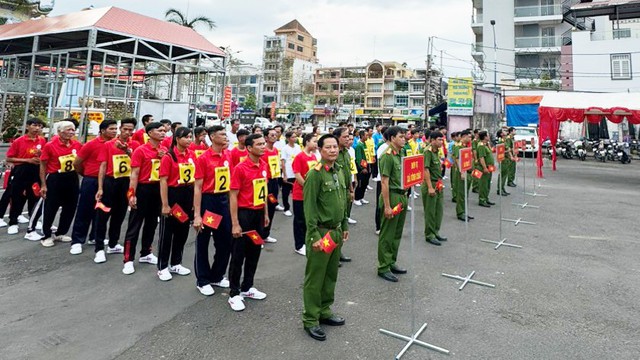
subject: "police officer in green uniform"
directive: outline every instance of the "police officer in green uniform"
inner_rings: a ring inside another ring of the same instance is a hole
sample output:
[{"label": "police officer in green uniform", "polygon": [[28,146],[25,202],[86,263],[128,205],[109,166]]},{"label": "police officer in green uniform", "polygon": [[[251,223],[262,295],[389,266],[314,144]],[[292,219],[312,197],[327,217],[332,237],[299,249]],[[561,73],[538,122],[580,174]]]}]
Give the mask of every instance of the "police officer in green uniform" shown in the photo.
[{"label": "police officer in green uniform", "polygon": [[406,191],[402,186],[402,169],[401,150],[405,144],[405,130],[397,126],[391,126],[385,133],[385,137],[389,142],[389,147],[382,155],[379,160],[379,172],[381,179],[381,193],[379,199],[379,205],[382,213],[381,222],[381,229],[378,241],[378,276],[388,281],[397,282],[398,278],[394,274],[404,274],[408,271],[400,267],[396,264],[399,246],[402,236],[408,204]]},{"label": "police officer in green uniform", "polygon": [[[455,188],[456,194],[455,196],[456,200],[456,214],[458,219],[465,222],[465,200],[468,195],[469,189],[471,187],[470,176],[469,177],[471,171],[469,170],[463,174],[460,170],[460,149],[465,148],[470,145],[471,132],[468,130],[460,131],[459,141],[453,148],[453,154],[456,177],[457,184]],[[467,219],[471,221],[474,217],[467,214]],[[465,176],[467,179],[467,186],[465,190]]]},{"label": "police officer in green uniform", "polygon": [[442,241],[446,241],[447,238],[439,236],[439,232],[443,216],[443,189],[437,189],[437,183],[442,184],[442,178],[441,163],[438,154],[439,150],[442,145],[443,134],[439,132],[435,131],[430,133],[430,144],[425,150],[424,155],[424,175],[425,179],[421,187],[425,227],[425,237],[426,241],[434,245],[440,246]]},{"label": "police officer in green uniform", "polygon": [[[451,165],[450,175],[452,202],[456,203],[456,199],[458,180],[460,175],[458,170],[457,172],[455,168],[455,160]],[[453,158],[453,151],[456,146],[460,147],[459,143],[460,137],[460,132],[451,132],[451,140],[453,144],[451,150],[451,158]]]},{"label": "police officer in green uniform", "polygon": [[511,126],[508,130],[508,134],[506,142],[508,149],[510,149],[510,156],[511,160],[507,178],[507,186],[512,187],[516,187],[515,181],[516,173],[516,164],[517,166],[516,159],[517,153],[515,152],[514,145],[515,128]]},{"label": "police officer in green uniform", "polygon": [[475,169],[482,171],[483,175],[478,181],[479,205],[483,207],[490,207],[490,205],[495,205],[495,203],[489,201],[489,193],[492,175],[488,168],[490,165],[494,165],[494,160],[492,152],[488,145],[489,137],[487,131],[480,131],[478,138],[479,141],[477,149],[477,161],[475,165]]},{"label": "police officer in green uniform", "polygon": [[[347,184],[344,180],[341,165],[335,163],[339,153],[338,141],[333,135],[325,134],[317,141],[321,156],[321,161],[307,173],[303,190],[304,196],[304,212],[307,229],[305,243],[306,241],[307,255],[303,292],[304,309],[303,314],[303,325],[305,330],[312,338],[322,341],[326,340],[326,335],[320,324],[335,326],[344,325],[345,319],[334,314],[330,308],[334,301],[334,292],[337,279],[340,254],[343,242],[347,241],[349,236],[345,196]],[[323,250],[328,244],[327,235],[338,246],[328,253]]]},{"label": "police officer in green uniform", "polygon": [[497,195],[505,196],[510,195],[505,189],[507,179],[511,164],[510,165],[511,160],[507,146],[507,136],[506,132],[501,129],[497,131],[496,135],[499,144],[505,144],[505,149],[504,158],[500,165],[500,171],[499,180],[497,186]]},{"label": "police officer in green uniform", "polygon": [[[339,153],[336,161],[341,167],[343,173],[340,175],[344,177],[345,184],[347,184],[345,194],[346,205],[348,210],[348,214],[350,214],[354,198],[354,189],[351,180],[351,172],[350,168],[351,164],[351,158],[348,151],[349,145],[349,132],[347,127],[339,127],[334,130],[333,135],[338,139]],[[340,262],[350,262],[352,259],[341,252]]]},{"label": "police officer in green uniform", "polygon": [[[478,160],[477,149],[479,142],[478,135],[479,137],[479,130],[474,128],[473,133],[473,138],[471,143],[472,151],[474,161],[474,165]],[[478,193],[478,182],[479,180],[474,177],[473,176],[471,180],[472,186],[471,184],[473,193]]]}]

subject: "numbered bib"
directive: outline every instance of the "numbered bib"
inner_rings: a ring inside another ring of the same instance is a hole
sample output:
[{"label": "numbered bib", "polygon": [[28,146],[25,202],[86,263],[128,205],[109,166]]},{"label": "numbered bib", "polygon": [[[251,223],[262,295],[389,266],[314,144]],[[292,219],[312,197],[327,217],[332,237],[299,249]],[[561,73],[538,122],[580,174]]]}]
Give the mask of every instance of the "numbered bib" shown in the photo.
[{"label": "numbered bib", "polygon": [[354,158],[351,158],[350,165],[350,171],[352,175],[356,175],[357,173],[357,169],[356,165],[355,160]]},{"label": "numbered bib", "polygon": [[143,134],[143,139],[145,145],[149,140],[149,135],[146,133]]},{"label": "numbered bib", "polygon": [[281,177],[281,173],[280,158],[276,155],[272,156],[268,156],[268,162],[270,170],[271,178],[277,178]]},{"label": "numbered bib", "polygon": [[195,150],[195,152],[196,158],[200,157],[206,150]]},{"label": "numbered bib", "polygon": [[160,163],[161,163],[159,159],[152,159],[151,162],[151,171],[149,181],[159,181],[159,175]]},{"label": "numbered bib", "polygon": [[313,160],[307,162],[308,166],[308,168],[309,170],[313,168],[317,163],[317,161]]},{"label": "numbered bib", "polygon": [[130,177],[131,173],[131,160],[129,156],[124,154],[118,155],[112,155],[113,178]]},{"label": "numbered bib", "polygon": [[253,206],[257,207],[265,204],[267,195],[267,191],[266,180],[264,177],[259,179],[253,179],[253,194],[254,192],[253,201]]},{"label": "numbered bib", "polygon": [[192,183],[194,182],[195,166],[193,163],[180,163],[178,164],[179,168],[179,175],[178,184],[187,184]]},{"label": "numbered bib", "polygon": [[73,164],[76,158],[76,154],[70,154],[68,155],[60,156],[59,159],[60,166],[59,173],[64,173],[68,172],[75,171]]},{"label": "numbered bib", "polygon": [[230,171],[228,166],[222,167],[215,167],[215,174],[214,193],[223,193],[229,191],[230,177]]}]

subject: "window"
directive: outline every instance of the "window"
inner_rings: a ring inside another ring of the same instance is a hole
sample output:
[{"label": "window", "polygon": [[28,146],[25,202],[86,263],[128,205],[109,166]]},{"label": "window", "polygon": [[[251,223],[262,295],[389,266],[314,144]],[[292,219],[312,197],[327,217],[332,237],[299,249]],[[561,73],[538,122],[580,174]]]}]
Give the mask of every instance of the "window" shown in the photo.
[{"label": "window", "polygon": [[380,107],[381,105],[381,99],[379,98],[372,98],[374,99],[370,99],[370,106],[373,107]]},{"label": "window", "polygon": [[422,98],[414,98],[416,99],[412,99],[412,106],[424,106],[424,99]]},{"label": "window", "polygon": [[631,66],[631,54],[612,54],[610,60],[611,58],[611,80],[628,80],[632,79]]},{"label": "window", "polygon": [[271,41],[266,41],[266,48],[271,48]]},{"label": "window", "polygon": [[276,64],[268,64],[267,66],[267,70],[276,70]]},{"label": "window", "polygon": [[404,107],[408,106],[408,96],[404,95],[406,96],[396,96],[395,101],[395,106]]},{"label": "window", "polygon": [[412,91],[417,92],[423,92],[425,89],[425,85],[423,84],[412,84]]},{"label": "window", "polygon": [[315,57],[316,56],[316,52],[314,50],[313,52],[313,56]]},{"label": "window", "polygon": [[299,52],[303,52],[303,47],[301,46],[297,46],[297,51]]},{"label": "window", "polygon": [[295,49],[295,45],[292,43],[288,43],[288,48],[291,49]]},{"label": "window", "polygon": [[304,41],[304,37],[302,35],[298,35],[297,37],[298,41],[304,42],[302,41]]},{"label": "window", "polygon": [[275,86],[273,85],[265,85],[264,90],[266,92],[275,92],[276,90]]}]

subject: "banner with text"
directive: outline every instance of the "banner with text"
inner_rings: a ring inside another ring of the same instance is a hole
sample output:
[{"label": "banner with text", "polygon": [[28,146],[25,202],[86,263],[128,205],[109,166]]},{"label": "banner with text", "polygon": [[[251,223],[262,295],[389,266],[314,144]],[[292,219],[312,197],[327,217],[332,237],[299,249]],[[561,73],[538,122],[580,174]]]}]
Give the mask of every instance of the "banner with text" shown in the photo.
[{"label": "banner with text", "polygon": [[474,97],[473,86],[473,78],[449,78],[448,89],[448,103],[447,111],[448,115],[471,116],[473,115],[473,101]]}]

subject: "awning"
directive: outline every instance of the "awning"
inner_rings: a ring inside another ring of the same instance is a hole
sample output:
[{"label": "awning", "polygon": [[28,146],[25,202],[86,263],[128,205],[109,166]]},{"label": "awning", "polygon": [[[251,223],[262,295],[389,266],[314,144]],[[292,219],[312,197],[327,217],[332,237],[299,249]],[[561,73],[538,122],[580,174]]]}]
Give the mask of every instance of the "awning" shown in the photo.
[{"label": "awning", "polygon": [[429,110],[428,112],[429,116],[433,116],[442,112],[447,111],[447,102],[444,102],[439,105],[430,109]]}]

